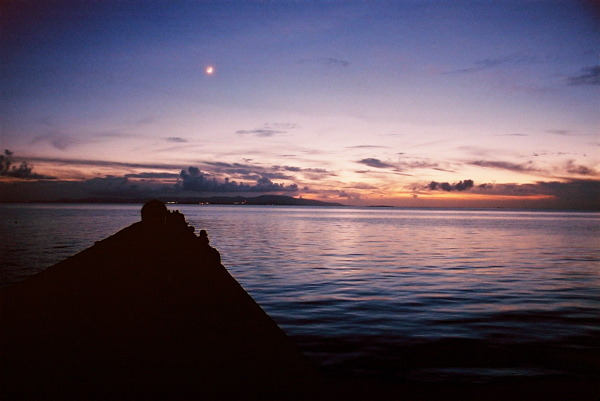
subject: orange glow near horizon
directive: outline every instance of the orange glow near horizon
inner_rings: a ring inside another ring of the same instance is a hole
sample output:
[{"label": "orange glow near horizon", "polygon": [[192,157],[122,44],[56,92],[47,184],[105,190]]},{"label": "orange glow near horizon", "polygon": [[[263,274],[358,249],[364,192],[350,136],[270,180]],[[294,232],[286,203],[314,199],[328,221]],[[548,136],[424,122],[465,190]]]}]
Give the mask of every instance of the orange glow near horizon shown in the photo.
[{"label": "orange glow near horizon", "polygon": [[555,197],[551,195],[538,194],[534,195],[508,195],[486,194],[462,193],[445,193],[443,194],[437,194],[419,195],[419,197],[434,199],[441,199],[464,200],[480,200],[484,201],[489,200],[535,200],[550,199]]},{"label": "orange glow near horizon", "polygon": [[[300,190],[295,191],[284,190],[267,192],[291,197],[339,203],[350,206],[375,206],[445,208],[546,208],[565,207],[564,199],[551,192],[542,192],[546,188],[531,181],[521,183],[493,184],[487,188],[478,186],[464,190],[443,191],[430,189],[427,181],[403,185],[399,183],[377,186],[375,181],[369,178],[359,182],[356,178],[349,181],[341,180],[340,176],[323,180],[304,175],[302,181],[273,179],[270,183],[288,188],[295,183]],[[85,197],[88,191],[127,189],[143,194],[157,194],[159,190],[165,196],[176,198],[180,196],[258,196],[256,192],[197,192],[186,190],[181,184],[180,170],[176,163],[160,165],[98,161],[81,162],[75,161],[57,162],[34,158],[31,164],[37,177],[24,178],[1,176],[0,183],[20,183],[12,188],[16,191],[27,188],[26,195],[37,200],[59,196],[49,188],[55,183],[61,199]],[[206,176],[223,183],[228,179],[255,189],[256,183],[242,175],[210,172],[210,162],[199,171],[209,170]],[[591,201],[583,199],[575,207],[594,207]],[[7,199],[15,200],[22,199],[13,195],[6,195]],[[34,182],[40,182],[39,190],[33,191]],[[455,181],[448,180],[452,188],[456,185]],[[60,182],[72,184],[60,186]],[[564,185],[570,184],[565,180]]]}]

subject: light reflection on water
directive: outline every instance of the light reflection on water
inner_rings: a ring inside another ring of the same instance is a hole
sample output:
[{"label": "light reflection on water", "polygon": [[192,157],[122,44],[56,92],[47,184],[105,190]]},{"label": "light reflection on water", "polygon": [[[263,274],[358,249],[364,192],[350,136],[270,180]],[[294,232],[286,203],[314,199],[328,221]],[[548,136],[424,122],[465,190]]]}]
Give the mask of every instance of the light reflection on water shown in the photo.
[{"label": "light reflection on water", "polygon": [[[388,373],[403,376],[417,374],[407,361],[421,352],[420,343],[439,348],[441,355],[459,347],[464,354],[475,353],[474,360],[455,367],[442,357],[430,356],[418,364],[420,371],[461,371],[467,376],[487,367],[488,375],[508,355],[513,360],[498,371],[560,371],[566,374],[581,374],[581,368],[543,357],[522,358],[522,345],[546,347],[535,356],[576,348],[598,353],[597,341],[600,333],[600,214],[592,213],[521,212],[517,211],[276,207],[176,205],[192,226],[208,230],[211,244],[221,251],[224,265],[268,313],[322,366],[344,371]],[[3,238],[2,253],[2,285],[19,280],[78,251],[138,220],[139,205],[1,205]]]}]

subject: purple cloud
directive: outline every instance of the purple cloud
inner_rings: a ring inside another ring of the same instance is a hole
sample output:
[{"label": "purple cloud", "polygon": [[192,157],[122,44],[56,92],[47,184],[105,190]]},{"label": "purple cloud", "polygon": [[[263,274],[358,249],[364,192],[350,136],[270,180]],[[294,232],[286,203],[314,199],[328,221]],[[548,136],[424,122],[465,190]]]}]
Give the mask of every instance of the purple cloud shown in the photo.
[{"label": "purple cloud", "polygon": [[251,192],[261,192],[265,193],[272,192],[298,192],[298,186],[295,184],[287,185],[274,183],[268,177],[262,176],[258,176],[254,185],[232,181],[227,178],[223,181],[220,181],[214,177],[211,177],[202,172],[198,167],[191,166],[180,172],[181,186],[185,190],[197,192],[208,192],[217,193],[232,192],[236,193]]},{"label": "purple cloud", "polygon": [[387,163],[375,158],[364,158],[366,159],[359,160],[357,163],[363,164],[371,167],[378,168],[394,168],[395,166],[391,164]]},{"label": "purple cloud", "polygon": [[441,182],[432,181],[427,187],[431,190],[440,190],[448,192],[455,191],[464,191],[473,188],[474,184],[473,180],[468,179],[463,181],[459,181],[458,183],[450,184],[447,182]]}]

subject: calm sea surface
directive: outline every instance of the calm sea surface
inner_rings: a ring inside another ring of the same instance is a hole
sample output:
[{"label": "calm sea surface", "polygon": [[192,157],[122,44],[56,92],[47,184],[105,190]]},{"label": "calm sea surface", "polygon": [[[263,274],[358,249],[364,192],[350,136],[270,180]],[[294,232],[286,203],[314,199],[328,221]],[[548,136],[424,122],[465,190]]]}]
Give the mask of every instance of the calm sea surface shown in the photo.
[{"label": "calm sea surface", "polygon": [[[514,377],[549,377],[597,380],[600,376],[600,213],[430,209],[218,206],[169,205],[183,212],[191,225],[208,231],[211,242],[221,253],[224,265],[253,297],[324,371],[331,374],[385,377],[414,380],[483,382]],[[79,251],[139,220],[139,205],[0,205],[0,288],[15,283]]]}]

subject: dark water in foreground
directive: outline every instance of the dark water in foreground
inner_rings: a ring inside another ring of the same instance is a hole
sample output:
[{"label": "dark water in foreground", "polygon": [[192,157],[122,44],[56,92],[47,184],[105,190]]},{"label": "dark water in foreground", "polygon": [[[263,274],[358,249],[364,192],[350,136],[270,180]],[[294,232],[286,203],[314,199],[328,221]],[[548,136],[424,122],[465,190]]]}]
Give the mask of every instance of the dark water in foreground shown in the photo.
[{"label": "dark water in foreground", "polygon": [[[600,213],[364,208],[330,208],[170,205],[184,213],[190,225],[208,230],[212,245],[219,249],[228,270],[324,372],[345,376],[376,377],[437,382],[444,381],[478,383],[515,378],[564,378],[576,380],[599,380],[600,371]],[[5,287],[86,248],[139,219],[139,205],[0,205],[0,286]]]}]

